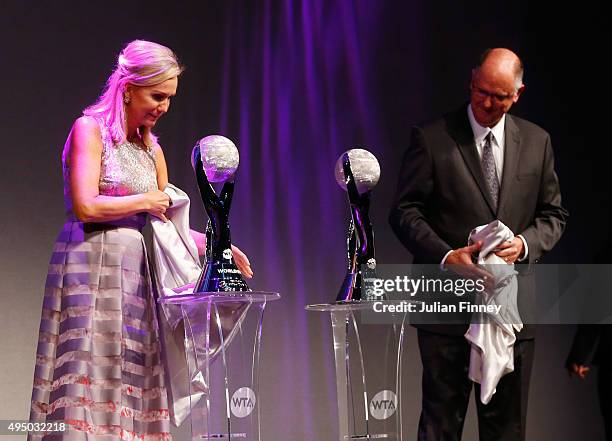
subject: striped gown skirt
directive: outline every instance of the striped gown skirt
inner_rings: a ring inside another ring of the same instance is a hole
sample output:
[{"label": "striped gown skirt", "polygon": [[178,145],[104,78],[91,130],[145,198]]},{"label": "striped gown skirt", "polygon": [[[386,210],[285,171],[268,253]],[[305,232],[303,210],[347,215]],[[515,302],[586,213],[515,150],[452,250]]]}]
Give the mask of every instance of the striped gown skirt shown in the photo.
[{"label": "striped gown skirt", "polygon": [[143,238],[137,227],[121,227],[68,221],[56,241],[50,263],[45,289],[35,368],[30,422],[65,422],[66,431],[29,434],[28,440],[55,441],[95,441],[136,440],[147,441],[170,440],[168,402],[160,353],[160,346],[155,301],[152,294],[152,285]]}]

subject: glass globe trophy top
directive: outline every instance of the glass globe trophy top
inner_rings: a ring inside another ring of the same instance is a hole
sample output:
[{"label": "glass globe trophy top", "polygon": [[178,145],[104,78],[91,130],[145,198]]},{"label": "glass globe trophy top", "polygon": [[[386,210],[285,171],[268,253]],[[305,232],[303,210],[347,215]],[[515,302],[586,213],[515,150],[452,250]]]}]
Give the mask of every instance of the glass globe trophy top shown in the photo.
[{"label": "glass globe trophy top", "polygon": [[236,145],[229,139],[220,135],[209,135],[199,140],[197,143],[204,170],[209,182],[214,183],[220,183],[229,181],[233,178],[239,164],[239,154]]},{"label": "glass globe trophy top", "polygon": [[343,190],[347,190],[346,178],[343,167],[343,158],[346,153],[350,162],[350,167],[354,177],[358,192],[362,194],[372,190],[378,183],[380,176],[380,166],[375,156],[367,150],[359,148],[349,150],[341,155],[336,162],[335,169],[335,177],[337,182]]}]

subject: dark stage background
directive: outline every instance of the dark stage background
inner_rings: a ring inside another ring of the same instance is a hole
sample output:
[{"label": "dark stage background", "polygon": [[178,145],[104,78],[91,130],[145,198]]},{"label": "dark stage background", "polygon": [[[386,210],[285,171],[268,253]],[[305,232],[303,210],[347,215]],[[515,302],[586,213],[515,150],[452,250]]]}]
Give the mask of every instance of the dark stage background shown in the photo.
[{"label": "dark stage background", "polygon": [[[122,46],[136,37],[160,42],[172,48],[188,68],[180,80],[179,93],[157,129],[168,162],[170,181],[189,192],[193,198],[192,223],[201,230],[205,220],[188,157],[196,139],[218,132],[236,141],[242,158],[231,218],[234,241],[248,253],[256,273],[253,288],[280,292],[284,299],[269,306],[264,329],[264,356],[262,382],[263,440],[333,440],[337,422],[330,327],[325,317],[304,311],[305,304],[332,301],[344,273],[345,230],[349,214],[344,194],[335,183],[332,166],[345,149],[364,145],[379,158],[383,174],[374,194],[372,212],[380,263],[404,263],[410,258],[392,234],[386,220],[402,154],[408,143],[411,125],[453,109],[467,100],[470,70],[482,49],[506,45],[524,58],[526,91],[513,112],[543,126],[551,133],[565,205],[572,215],[565,236],[546,262],[588,263],[609,228],[608,146],[602,124],[608,89],[599,66],[603,57],[603,19],[596,6],[583,1],[573,6],[535,9],[531,2],[463,2],[443,1],[266,1],[136,2],[4,2],[0,16],[2,161],[0,174],[3,208],[0,220],[1,313],[0,328],[0,419],[27,418],[46,266],[56,234],[64,221],[60,153],[74,118],[98,96]],[[529,414],[528,440],[602,440],[593,375],[585,382],[569,381],[562,367],[574,332],[572,326],[542,326],[539,331]],[[412,328],[407,341],[405,382],[409,399],[404,408],[405,433],[414,438],[420,405],[420,364]],[[471,409],[464,439],[476,439],[476,426]]]}]

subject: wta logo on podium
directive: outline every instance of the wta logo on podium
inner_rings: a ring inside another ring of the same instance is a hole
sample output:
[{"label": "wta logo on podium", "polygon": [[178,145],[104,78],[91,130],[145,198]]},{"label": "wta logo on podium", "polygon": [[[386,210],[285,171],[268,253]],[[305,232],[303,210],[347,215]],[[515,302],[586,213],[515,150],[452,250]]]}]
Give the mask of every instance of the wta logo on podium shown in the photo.
[{"label": "wta logo on podium", "polygon": [[389,390],[384,390],[377,393],[372,399],[369,406],[370,410],[370,414],[375,418],[379,420],[383,420],[389,418],[396,412],[397,408],[397,399],[396,395],[393,391]]},{"label": "wta logo on podium", "polygon": [[233,395],[230,402],[231,410],[233,415],[239,418],[243,418],[251,414],[254,409],[256,403],[256,399],[255,394],[253,390],[247,387],[243,387],[236,390]]}]

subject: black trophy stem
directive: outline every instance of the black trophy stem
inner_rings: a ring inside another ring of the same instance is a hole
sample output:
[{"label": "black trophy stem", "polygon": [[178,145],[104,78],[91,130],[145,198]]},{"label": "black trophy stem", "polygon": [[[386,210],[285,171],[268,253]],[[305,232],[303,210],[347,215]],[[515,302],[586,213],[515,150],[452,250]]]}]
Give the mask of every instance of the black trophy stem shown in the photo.
[{"label": "black trophy stem", "polygon": [[223,186],[220,197],[217,196],[202,167],[201,157],[198,156],[196,163],[196,175],[201,196],[205,206],[211,225],[211,233],[210,242],[207,234],[207,248],[209,247],[212,252],[211,259],[216,260],[221,260],[223,250],[227,249],[231,249],[231,236],[229,222],[229,211],[234,189],[234,182],[226,182]]}]

